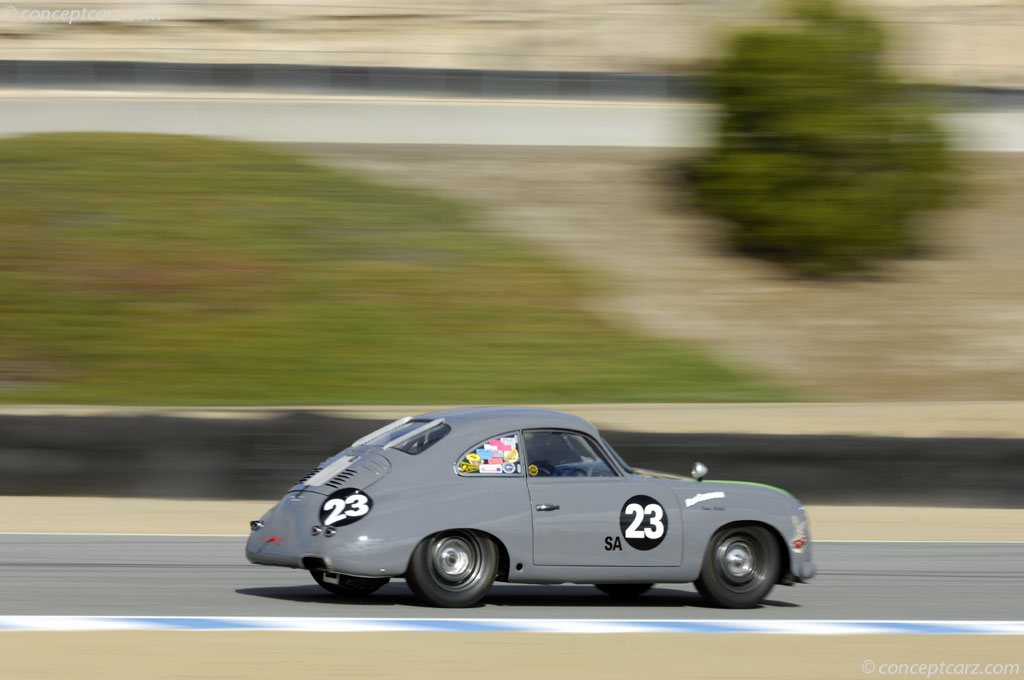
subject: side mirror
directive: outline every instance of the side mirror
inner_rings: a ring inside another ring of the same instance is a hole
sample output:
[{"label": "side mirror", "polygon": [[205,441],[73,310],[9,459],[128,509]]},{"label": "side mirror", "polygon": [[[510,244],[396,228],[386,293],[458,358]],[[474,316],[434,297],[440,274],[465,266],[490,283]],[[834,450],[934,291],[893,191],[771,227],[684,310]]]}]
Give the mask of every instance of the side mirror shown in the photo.
[{"label": "side mirror", "polygon": [[707,475],[708,471],[707,466],[700,462],[695,462],[692,468],[691,473],[691,477],[695,480],[699,482]]}]

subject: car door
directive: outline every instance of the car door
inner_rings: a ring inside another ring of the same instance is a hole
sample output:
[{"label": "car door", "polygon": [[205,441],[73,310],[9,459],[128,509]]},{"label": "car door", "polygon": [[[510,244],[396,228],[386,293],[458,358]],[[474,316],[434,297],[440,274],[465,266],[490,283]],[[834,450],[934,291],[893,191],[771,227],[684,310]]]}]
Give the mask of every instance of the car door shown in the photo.
[{"label": "car door", "polygon": [[564,430],[525,430],[522,435],[533,521],[534,563],[539,566],[673,566],[681,564],[682,548],[681,514],[675,496],[668,487],[653,480],[622,474],[609,461],[607,455],[596,441],[582,433]]}]

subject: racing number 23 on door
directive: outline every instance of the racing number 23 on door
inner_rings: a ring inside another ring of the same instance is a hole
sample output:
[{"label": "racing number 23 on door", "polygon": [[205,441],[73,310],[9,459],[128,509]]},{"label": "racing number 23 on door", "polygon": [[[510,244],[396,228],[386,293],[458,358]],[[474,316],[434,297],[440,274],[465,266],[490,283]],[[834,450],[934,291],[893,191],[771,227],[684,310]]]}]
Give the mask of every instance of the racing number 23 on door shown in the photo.
[{"label": "racing number 23 on door", "polygon": [[660,503],[649,496],[639,495],[628,499],[624,505],[620,514],[620,527],[623,537],[630,546],[638,550],[644,551],[653,549],[661,543],[665,536],[668,521],[664,509]]}]

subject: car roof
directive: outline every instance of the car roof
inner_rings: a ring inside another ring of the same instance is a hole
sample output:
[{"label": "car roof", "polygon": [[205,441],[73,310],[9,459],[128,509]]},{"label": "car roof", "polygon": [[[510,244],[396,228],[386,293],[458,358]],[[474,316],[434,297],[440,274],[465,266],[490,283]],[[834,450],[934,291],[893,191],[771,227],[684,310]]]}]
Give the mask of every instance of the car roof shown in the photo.
[{"label": "car roof", "polygon": [[595,436],[599,436],[596,428],[586,420],[572,414],[553,410],[523,407],[471,407],[444,410],[418,416],[415,419],[435,419],[442,418],[456,430],[485,432],[484,436],[496,434],[500,431],[537,428],[569,429],[584,432]]}]

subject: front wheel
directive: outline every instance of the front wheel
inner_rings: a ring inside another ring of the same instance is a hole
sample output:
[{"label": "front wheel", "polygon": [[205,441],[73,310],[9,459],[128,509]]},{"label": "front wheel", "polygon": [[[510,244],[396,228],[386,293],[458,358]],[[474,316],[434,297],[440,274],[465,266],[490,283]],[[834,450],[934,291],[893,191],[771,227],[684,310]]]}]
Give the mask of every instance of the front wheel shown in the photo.
[{"label": "front wheel", "polygon": [[639,596],[645,593],[652,588],[654,584],[648,583],[612,583],[610,584],[595,584],[595,587],[602,592],[612,597],[625,599]]},{"label": "front wheel", "polygon": [[317,584],[332,594],[343,596],[364,596],[374,592],[389,582],[390,578],[377,578],[355,577],[336,574],[331,576],[332,581],[336,576],[338,583],[329,582],[324,580],[325,572],[312,570],[310,572]]},{"label": "front wheel", "polygon": [[712,538],[707,548],[700,576],[695,583],[697,590],[707,602],[723,608],[748,608],[756,606],[765,598],[778,579],[780,558],[776,542],[768,530],[757,526],[743,526],[720,529]]},{"label": "front wheel", "polygon": [[433,535],[420,543],[413,553],[406,578],[411,589],[423,602],[440,607],[468,607],[477,603],[485,596],[493,582],[498,564],[498,550],[492,540],[469,531],[451,531]]}]

